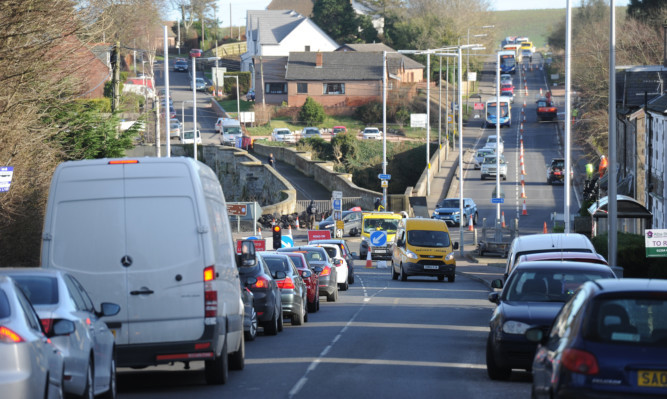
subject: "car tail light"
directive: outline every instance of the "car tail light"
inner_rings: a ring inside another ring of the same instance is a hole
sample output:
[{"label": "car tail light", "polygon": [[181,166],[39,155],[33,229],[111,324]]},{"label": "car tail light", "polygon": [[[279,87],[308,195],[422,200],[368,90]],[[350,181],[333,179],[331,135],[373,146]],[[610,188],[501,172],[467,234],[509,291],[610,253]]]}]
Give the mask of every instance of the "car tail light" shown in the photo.
[{"label": "car tail light", "polygon": [[213,289],[213,282],[215,275],[215,271],[214,266],[209,266],[204,269],[204,283],[205,293],[204,297],[205,299],[205,318],[213,318],[217,316],[217,307],[218,303],[217,298],[217,291]]},{"label": "car tail light", "polygon": [[295,287],[293,280],[289,277],[286,277],[285,279],[277,281],[278,287],[282,289],[294,289]]},{"label": "car tail light", "polygon": [[125,159],[121,160],[113,160],[108,162],[108,164],[112,165],[115,164],[138,164],[139,162],[138,160],[134,159]]},{"label": "car tail light", "polygon": [[43,318],[44,319],[40,319],[44,332],[48,334],[51,330],[53,325],[53,319]]},{"label": "car tail light", "polygon": [[563,351],[561,363],[567,369],[573,372],[591,375],[599,373],[599,369],[597,361],[594,355],[586,351],[575,349],[566,349]]},{"label": "car tail light", "polygon": [[326,276],[331,274],[331,268],[329,266],[325,266],[322,271],[320,275],[322,276]]},{"label": "car tail light", "polygon": [[554,175],[561,175],[561,172],[559,171],[554,171]]},{"label": "car tail light", "polygon": [[265,289],[269,287],[269,283],[268,279],[262,276],[258,276],[256,277],[257,281],[256,283],[251,286],[255,288]]},{"label": "car tail light", "polygon": [[24,341],[22,337],[10,329],[4,326],[0,326],[0,342],[7,343],[19,343]]}]

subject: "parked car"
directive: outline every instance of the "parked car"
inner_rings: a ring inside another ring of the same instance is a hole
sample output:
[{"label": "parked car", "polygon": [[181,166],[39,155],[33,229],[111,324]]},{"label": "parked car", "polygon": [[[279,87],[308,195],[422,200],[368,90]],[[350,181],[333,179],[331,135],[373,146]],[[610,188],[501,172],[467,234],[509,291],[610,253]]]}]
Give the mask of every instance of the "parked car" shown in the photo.
[{"label": "parked car", "polygon": [[276,279],[276,281],[281,292],[281,299],[283,310],[283,316],[288,317],[291,321],[292,325],[301,325],[308,320],[307,297],[307,288],[299,272],[289,256],[285,254],[278,253],[264,252],[262,257],[274,275],[281,271],[285,273],[285,277]]},{"label": "parked car", "polygon": [[309,265],[318,274],[319,280],[319,295],[325,295],[328,302],[335,302],[338,298],[337,270],[325,249],[313,246],[296,246],[298,247],[278,248],[277,252],[292,252],[304,254]]},{"label": "parked car", "polygon": [[278,272],[272,273],[264,259],[262,252],[256,252],[255,262],[238,265],[239,272],[239,276],[243,285],[248,287],[252,292],[254,296],[254,303],[258,318],[258,322],[264,329],[264,333],[268,335],[276,335],[283,330],[283,310],[280,289],[275,279],[282,279],[287,275],[283,272]]},{"label": "parked car", "polygon": [[324,248],[327,252],[337,270],[337,279],[336,279],[340,291],[346,291],[349,287],[348,277],[349,275],[349,270],[345,259],[340,248],[337,244],[315,243],[314,246]]},{"label": "parked car", "polygon": [[[195,142],[195,134],[193,130],[190,130],[186,131],[182,131],[181,134],[181,139],[180,139],[182,144],[194,144]],[[202,142],[201,133],[199,129],[196,132],[196,143],[201,146]]]},{"label": "parked car", "polygon": [[[556,182],[564,184],[566,171],[565,170],[565,158],[553,158],[550,163],[546,165],[546,176],[547,184],[552,184]],[[573,174],[573,168],[570,168],[570,176],[572,182]]]},{"label": "parked car", "polygon": [[203,52],[201,49],[191,49],[189,53],[190,55],[190,57],[198,58],[202,56]]},{"label": "parked car", "polygon": [[[486,155],[481,166],[480,180],[484,180],[488,177],[492,177],[495,178],[498,174],[498,167],[496,154]],[[506,180],[508,171],[508,165],[505,160],[504,155],[500,155],[499,170],[499,174],[502,180]]]},{"label": "parked car", "polygon": [[563,397],[590,398],[630,398],[667,397],[667,382],[665,378],[667,367],[667,299],[667,281],[654,279],[608,279],[584,283],[575,295],[564,306],[552,325],[541,325],[528,329],[525,334],[529,341],[539,344],[532,363],[533,383],[532,391],[535,398],[559,398]]},{"label": "parked car", "polygon": [[71,321],[63,319],[56,319],[52,321],[51,329],[47,334],[43,331],[41,322],[37,314],[19,286],[10,278],[6,276],[0,276],[0,359],[2,359],[2,371],[0,381],[0,391],[3,397],[10,398],[38,398],[59,399],[63,398],[64,366],[63,354],[48,338],[65,336],[74,332],[75,328]]},{"label": "parked car", "polygon": [[244,306],[244,335],[246,341],[252,341],[256,338],[258,326],[257,313],[254,306],[254,294],[249,290],[247,286],[241,285],[241,298],[243,302]]},{"label": "parked car", "polygon": [[[497,136],[495,135],[489,135],[487,138],[486,142],[484,147],[489,148],[496,150],[496,148],[498,143]],[[495,151],[502,155],[504,151],[504,141],[502,137],[500,137],[500,140],[499,151]]]},{"label": "parked car", "polygon": [[512,369],[531,369],[537,345],[533,342],[528,341],[524,335],[528,328],[535,325],[550,326],[563,305],[583,282],[605,278],[616,278],[609,266],[588,263],[566,262],[526,262],[516,265],[504,288],[502,279],[492,281],[492,288],[502,288],[502,292],[493,292],[489,294],[488,300],[497,305],[490,320],[490,332],[487,340],[486,355],[487,375],[494,380],[506,380],[510,377]]},{"label": "parked car", "polygon": [[193,87],[196,88],[196,91],[205,91],[207,87],[206,80],[203,78],[195,78],[194,87],[192,80],[190,83],[190,90],[193,90]]},{"label": "parked car", "polygon": [[297,139],[295,134],[287,128],[275,128],[272,133],[271,137],[272,141],[281,142],[296,143]]},{"label": "parked car", "polygon": [[536,101],[537,107],[537,117],[538,121],[549,120],[549,121],[553,120],[557,118],[558,110],[552,99],[545,97],[541,97]]},{"label": "parked car", "polygon": [[174,71],[180,71],[184,72],[188,71],[189,65],[186,59],[177,59],[174,63]]},{"label": "parked car", "polygon": [[481,169],[481,164],[483,163],[484,159],[487,155],[495,154],[495,148],[484,147],[477,150],[477,151],[473,159],[474,165],[474,169]]},{"label": "parked car", "polygon": [[288,252],[284,252],[284,254],[290,257],[292,261],[299,271],[302,278],[307,288],[308,310],[309,313],[314,313],[318,311],[320,306],[319,281],[319,275],[310,267],[306,258],[303,253]]},{"label": "parked car", "polygon": [[323,239],[317,240],[309,241],[308,245],[318,244],[323,243],[330,244],[334,244],[338,245],[343,256],[347,264],[348,268],[348,283],[353,284],[355,280],[354,275],[354,260],[359,255],[355,252],[351,252],[347,243],[344,239]]},{"label": "parked car", "polygon": [[[342,219],[344,223],[343,235],[356,236],[360,235],[361,231],[361,224],[363,212],[359,211],[342,211]],[[319,230],[330,230],[333,238],[335,231],[335,222],[332,215],[323,220],[319,222],[318,227]]]},{"label": "parked car", "polygon": [[344,126],[334,126],[332,130],[332,136],[343,133],[347,133],[348,129]]},{"label": "parked car", "polygon": [[473,225],[476,225],[478,220],[478,210],[476,204],[472,198],[463,198],[463,207],[464,217],[461,219],[460,208],[460,202],[458,198],[449,198],[442,200],[437,204],[432,216],[433,219],[443,220],[449,224],[458,225],[462,225],[467,226],[472,215],[473,221]]},{"label": "parked car", "polygon": [[322,136],[319,128],[315,127],[307,127],[302,130],[301,136],[304,138],[318,137],[321,138]]},{"label": "parked car", "polygon": [[88,398],[106,393],[109,398],[116,398],[116,366],[114,336],[102,318],[116,315],[121,310],[119,305],[107,302],[101,303],[98,312],[86,291],[78,280],[68,273],[60,271],[37,268],[0,268],[0,275],[5,275],[12,278],[31,302],[40,319],[44,330],[47,334],[51,332],[54,320],[63,319],[70,320],[74,325],[76,331],[67,335],[52,337],[52,342],[63,354],[65,378],[64,391],[68,394]]},{"label": "parked car", "polygon": [[382,138],[382,133],[378,128],[372,127],[366,127],[362,132],[362,138],[365,139],[372,139],[381,140]]}]

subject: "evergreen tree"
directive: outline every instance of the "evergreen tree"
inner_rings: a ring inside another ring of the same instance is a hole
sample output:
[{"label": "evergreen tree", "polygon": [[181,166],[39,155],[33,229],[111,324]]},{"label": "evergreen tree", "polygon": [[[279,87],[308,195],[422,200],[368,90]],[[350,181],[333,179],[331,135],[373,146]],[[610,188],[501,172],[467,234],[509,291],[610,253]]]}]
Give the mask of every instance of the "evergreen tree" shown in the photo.
[{"label": "evergreen tree", "polygon": [[316,24],[335,41],[339,43],[346,43],[355,42],[359,33],[360,21],[349,0],[317,0],[314,5],[312,13],[312,21]]}]

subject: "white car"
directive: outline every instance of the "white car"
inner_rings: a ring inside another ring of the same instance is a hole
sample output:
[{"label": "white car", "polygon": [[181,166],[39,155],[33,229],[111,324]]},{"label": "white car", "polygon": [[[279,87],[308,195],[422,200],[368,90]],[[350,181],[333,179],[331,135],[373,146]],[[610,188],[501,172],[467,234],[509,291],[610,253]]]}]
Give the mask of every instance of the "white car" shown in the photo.
[{"label": "white car", "polygon": [[[480,180],[484,180],[488,177],[495,177],[497,174],[497,165],[496,154],[494,153],[485,157],[483,162],[481,166],[481,173]],[[503,155],[500,155],[500,159],[499,163],[500,169],[500,177],[503,181],[507,179],[507,174],[508,166]]]},{"label": "white car", "polygon": [[336,267],[337,273],[337,282],[340,290],[343,291],[347,290],[349,286],[348,279],[349,271],[346,259],[341,252],[340,248],[337,244],[333,243],[329,244],[325,243],[312,245],[317,247],[321,247],[325,249]]},{"label": "white car", "polygon": [[[496,137],[496,135],[490,135],[488,137],[484,147],[489,148],[496,150],[497,144],[498,146],[498,141]],[[501,136],[498,151],[501,154],[505,153],[504,152],[504,141]]]},{"label": "white car", "polygon": [[513,84],[512,76],[509,74],[501,74],[500,77],[500,84]]},{"label": "white car", "polygon": [[181,136],[182,124],[177,120],[171,119],[170,126],[170,138],[173,139],[179,139],[180,141]]},{"label": "white car", "polygon": [[474,169],[480,169],[485,157],[488,155],[495,154],[495,149],[493,148],[487,147],[483,147],[477,151],[473,159],[474,165]]},{"label": "white car", "polygon": [[279,142],[283,142],[294,143],[297,141],[295,135],[287,128],[275,128],[272,133],[271,137],[273,141]]},{"label": "white car", "polygon": [[[190,131],[182,131],[181,138],[181,143],[184,144],[194,144],[195,140],[194,139],[194,134],[193,130],[188,130]],[[201,137],[200,130],[197,130],[197,134],[196,141],[198,145],[202,145],[202,141]]]},{"label": "white car", "polygon": [[363,130],[362,134],[362,138],[365,139],[375,139],[379,140],[382,139],[382,132],[377,128],[371,127],[367,127]]},{"label": "white car", "polygon": [[63,353],[65,374],[64,389],[65,393],[81,397],[88,398],[105,393],[110,397],[116,397],[116,381],[114,336],[102,318],[117,315],[121,309],[119,305],[107,302],[101,303],[99,312],[82,285],[71,275],[62,271],[37,268],[2,268],[0,273],[12,278],[28,297],[39,317],[46,334],[52,333],[54,320],[65,319],[71,321],[75,327],[75,331],[71,334],[51,338],[52,342]]}]

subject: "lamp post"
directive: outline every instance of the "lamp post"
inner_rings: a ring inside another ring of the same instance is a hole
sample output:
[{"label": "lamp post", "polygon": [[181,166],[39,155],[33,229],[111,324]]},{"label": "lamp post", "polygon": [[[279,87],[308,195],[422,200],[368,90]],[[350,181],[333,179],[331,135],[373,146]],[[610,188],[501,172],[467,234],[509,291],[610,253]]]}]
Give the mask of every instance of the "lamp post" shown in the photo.
[{"label": "lamp post", "polygon": [[196,58],[192,56],[192,75],[193,105],[193,147],[194,159],[197,160],[197,109],[196,102],[197,98],[196,83]]},{"label": "lamp post", "polygon": [[185,128],[185,124],[184,109],[184,105],[185,103],[189,103],[194,102],[191,100],[186,100],[182,101],[182,126],[181,128],[184,133]]}]

